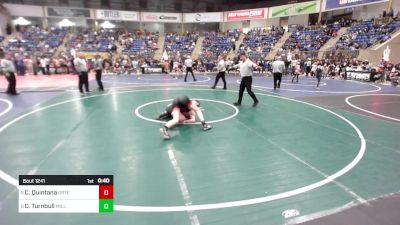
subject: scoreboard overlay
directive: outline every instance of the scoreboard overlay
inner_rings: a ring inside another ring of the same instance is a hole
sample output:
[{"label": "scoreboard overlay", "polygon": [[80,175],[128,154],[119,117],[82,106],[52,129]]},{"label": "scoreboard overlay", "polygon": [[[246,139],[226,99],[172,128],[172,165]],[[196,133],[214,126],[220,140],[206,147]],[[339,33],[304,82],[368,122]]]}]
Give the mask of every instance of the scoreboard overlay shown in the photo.
[{"label": "scoreboard overlay", "polygon": [[19,212],[22,213],[106,213],[114,211],[114,198],[113,175],[20,175],[18,191],[19,195]]}]

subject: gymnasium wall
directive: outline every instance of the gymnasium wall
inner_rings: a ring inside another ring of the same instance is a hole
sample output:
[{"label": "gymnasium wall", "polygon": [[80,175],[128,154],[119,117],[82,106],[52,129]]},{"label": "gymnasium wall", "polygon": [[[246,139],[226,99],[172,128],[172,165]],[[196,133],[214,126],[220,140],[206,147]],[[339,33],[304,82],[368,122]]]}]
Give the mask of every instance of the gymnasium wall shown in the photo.
[{"label": "gymnasium wall", "polygon": [[295,24],[297,24],[307,26],[309,21],[309,15],[307,14],[304,15],[290,16],[288,21],[288,25]]},{"label": "gymnasium wall", "polygon": [[0,34],[1,36],[5,36],[6,34],[6,26],[8,21],[7,16],[3,15],[5,14],[0,13]]}]

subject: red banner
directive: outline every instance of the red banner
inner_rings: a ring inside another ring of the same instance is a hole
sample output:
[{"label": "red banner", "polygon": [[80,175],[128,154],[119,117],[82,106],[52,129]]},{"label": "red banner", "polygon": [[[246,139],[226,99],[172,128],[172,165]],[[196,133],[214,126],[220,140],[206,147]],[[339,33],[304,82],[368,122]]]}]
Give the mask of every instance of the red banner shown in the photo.
[{"label": "red banner", "polygon": [[227,21],[249,20],[252,19],[261,19],[265,18],[265,9],[263,8],[261,9],[255,9],[245,10],[233,11],[227,12]]}]

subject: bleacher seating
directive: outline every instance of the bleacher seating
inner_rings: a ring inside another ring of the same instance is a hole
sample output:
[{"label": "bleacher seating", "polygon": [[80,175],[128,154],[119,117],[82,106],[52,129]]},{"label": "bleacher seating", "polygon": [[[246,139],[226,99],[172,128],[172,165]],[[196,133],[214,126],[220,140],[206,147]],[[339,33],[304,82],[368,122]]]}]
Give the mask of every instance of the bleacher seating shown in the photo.
[{"label": "bleacher seating", "polygon": [[131,32],[125,32],[121,37],[121,44],[123,47],[122,52],[125,54],[132,56],[139,56],[142,58],[146,58],[148,59],[153,58],[155,51],[157,48],[157,44],[159,36],[159,34],[157,33],[153,33]]},{"label": "bleacher seating", "polygon": [[11,52],[25,54],[33,56],[42,56],[51,57],[54,53],[56,49],[62,42],[64,38],[68,31],[68,29],[64,28],[52,28],[49,32],[41,30],[37,28],[31,27],[23,30],[17,35],[17,39],[10,40],[7,46],[5,46],[5,50]]},{"label": "bleacher seating", "polygon": [[225,35],[214,32],[206,32],[205,34],[205,38],[202,44],[202,53],[201,58],[206,58],[210,60],[216,60],[219,54],[227,54],[232,48],[235,43],[228,35]]},{"label": "bleacher seating", "polygon": [[364,49],[369,47],[379,42],[383,42],[390,39],[390,34],[392,33],[400,27],[400,20],[398,17],[397,19],[388,24],[380,24],[376,23],[372,20],[367,20],[359,22],[354,23],[349,29],[347,33],[341,37],[339,41],[335,44],[337,49],[360,49],[360,48]]},{"label": "bleacher seating", "polygon": [[276,44],[283,34],[283,29],[278,29],[270,30],[258,28],[254,28],[247,33],[239,50],[240,53],[243,52],[247,53],[250,59],[259,60],[265,58],[271,50],[275,44]]},{"label": "bleacher seating", "polygon": [[306,28],[300,27],[297,30],[293,31],[290,37],[285,43],[283,47],[284,50],[296,50],[312,52],[318,51],[329,39],[336,36],[337,32],[341,27],[339,23],[334,23],[336,24],[331,24],[327,26],[317,28],[309,27]]},{"label": "bleacher seating", "polygon": [[112,49],[115,44],[115,42],[118,38],[118,32],[113,30],[109,30],[105,29],[98,32],[83,28],[80,28],[75,32],[70,41],[70,46],[80,51],[85,52],[107,52],[112,51]]},{"label": "bleacher seating", "polygon": [[197,33],[189,33],[183,36],[181,36],[175,33],[171,33],[171,34],[166,35],[164,48],[167,52],[169,56],[170,57],[175,55],[179,52],[180,55],[191,55],[195,47],[199,34]]}]

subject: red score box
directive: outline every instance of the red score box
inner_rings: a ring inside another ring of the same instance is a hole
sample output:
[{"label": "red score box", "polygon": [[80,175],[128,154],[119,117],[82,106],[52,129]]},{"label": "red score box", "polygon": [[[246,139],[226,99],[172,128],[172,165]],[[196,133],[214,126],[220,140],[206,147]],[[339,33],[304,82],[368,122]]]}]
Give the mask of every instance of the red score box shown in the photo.
[{"label": "red score box", "polygon": [[100,185],[99,188],[99,199],[113,199],[114,195],[113,190],[113,185]]}]

